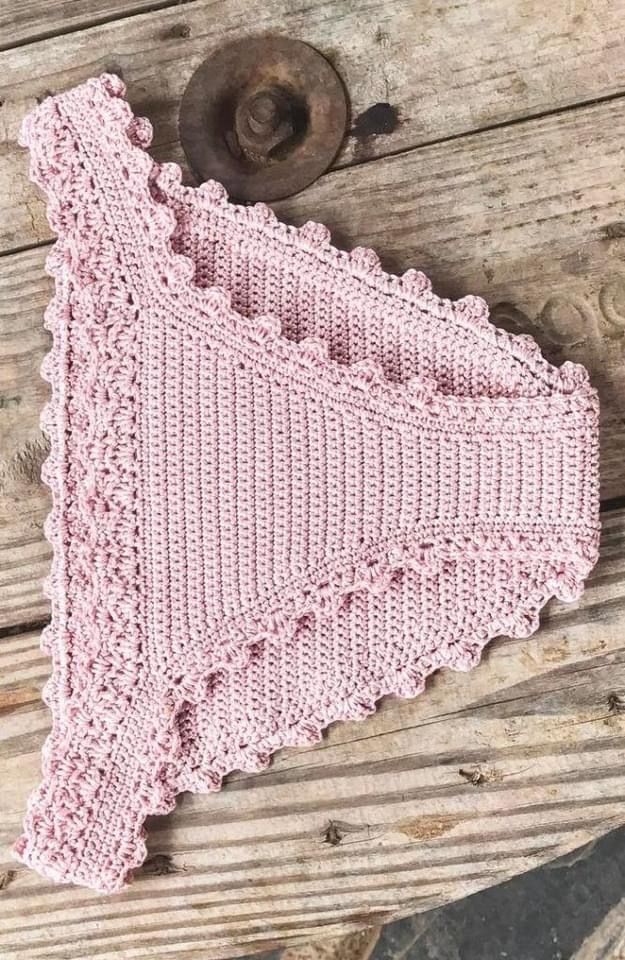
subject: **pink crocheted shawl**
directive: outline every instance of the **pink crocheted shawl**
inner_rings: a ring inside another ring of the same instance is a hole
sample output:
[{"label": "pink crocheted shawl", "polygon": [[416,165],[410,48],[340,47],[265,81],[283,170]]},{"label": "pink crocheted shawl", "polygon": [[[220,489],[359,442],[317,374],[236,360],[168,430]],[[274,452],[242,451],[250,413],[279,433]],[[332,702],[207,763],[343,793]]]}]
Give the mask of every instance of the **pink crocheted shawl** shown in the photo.
[{"label": "pink crocheted shawl", "polygon": [[53,389],[41,422],[52,446],[43,474],[54,500],[45,531],[55,550],[48,583],[53,617],[41,640],[54,668],[43,693],[54,723],[43,750],[43,779],[32,795],[15,855],[48,877],[112,892],[146,856],[144,819],[172,809],[177,792],[215,790],[233,769],[256,770],[281,746],[315,742],[330,721],[366,717],[385,693],[413,698],[437,668],[470,669],[492,636],[525,637],[537,628],[539,610],[550,596],[574,600],[598,555],[598,401],[584,368],[567,362],[557,369],[545,360],[531,337],[512,335],[490,324],[485,301],[471,295],[455,302],[437,297],[422,272],[386,273],[372,249],[338,250],[321,224],[285,225],[266,204],[236,205],[213,179],[197,189],[182,185],[179,167],[150,158],[151,126],[130,110],[120,78],[104,74],[42,102],[24,119],[20,142],[31,150],[31,178],[47,193],[49,221],[58,238],[46,261],[56,288],[44,320],[54,340],[41,372]]}]

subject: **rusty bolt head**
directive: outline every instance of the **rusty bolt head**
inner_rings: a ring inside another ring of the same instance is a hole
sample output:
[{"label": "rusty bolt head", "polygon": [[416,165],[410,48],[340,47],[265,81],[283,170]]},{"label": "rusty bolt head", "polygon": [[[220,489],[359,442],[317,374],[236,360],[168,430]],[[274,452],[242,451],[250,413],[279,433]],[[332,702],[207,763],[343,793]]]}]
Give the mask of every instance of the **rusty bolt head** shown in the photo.
[{"label": "rusty bolt head", "polygon": [[265,90],[257,93],[244,103],[246,110],[249,126],[255,133],[259,134],[275,130],[281,122],[282,105],[279,98],[279,91]]},{"label": "rusty bolt head", "polygon": [[273,87],[255,92],[249,98],[245,98],[238,103],[235,112],[235,130],[239,148],[243,155],[249,159],[261,162],[269,162],[272,153],[280,146],[284,146],[295,133],[295,105],[286,91]]}]

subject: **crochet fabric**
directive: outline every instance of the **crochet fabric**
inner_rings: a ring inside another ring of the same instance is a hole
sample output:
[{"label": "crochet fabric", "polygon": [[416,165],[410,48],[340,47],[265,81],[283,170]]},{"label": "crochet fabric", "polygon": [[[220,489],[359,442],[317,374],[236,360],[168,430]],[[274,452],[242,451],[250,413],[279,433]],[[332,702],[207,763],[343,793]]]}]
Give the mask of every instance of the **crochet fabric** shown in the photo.
[{"label": "crochet fabric", "polygon": [[52,446],[43,473],[54,498],[45,531],[55,550],[47,589],[53,611],[41,643],[52,659],[52,675],[43,693],[54,723],[43,751],[43,780],[31,796],[16,856],[48,877],[110,891],[119,889],[146,856],[144,818],[172,810],[177,792],[216,790],[229,770],[263,768],[277,747],[315,742],[330,721],[365,717],[385,693],[413,698],[440,666],[468,670],[494,635],[527,636],[538,627],[538,611],[550,596],[574,600],[598,555],[598,402],[584,369],[572,363],[551,367],[530,337],[512,335],[491,325],[484,300],[470,296],[454,302],[435,296],[424,274],[411,268],[400,277],[385,272],[372,249],[338,250],[321,223],[287,226],[264,204],[236,205],[213,179],[197,189],[182,185],[179,166],[150,158],[150,122],[132,114],[121,79],[105,74],[45,100],[24,119],[19,141],[31,151],[31,178],[47,193],[49,221],[58,238],[46,261],[56,287],[45,320],[54,342],[41,370],[53,390],[41,422]]}]

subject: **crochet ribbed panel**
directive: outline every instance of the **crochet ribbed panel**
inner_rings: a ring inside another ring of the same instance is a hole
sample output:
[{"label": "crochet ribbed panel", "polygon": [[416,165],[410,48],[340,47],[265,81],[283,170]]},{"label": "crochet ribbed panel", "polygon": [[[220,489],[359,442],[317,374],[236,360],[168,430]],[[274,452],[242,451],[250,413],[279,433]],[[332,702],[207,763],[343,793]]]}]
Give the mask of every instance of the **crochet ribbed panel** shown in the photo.
[{"label": "crochet ribbed panel", "polygon": [[574,600],[596,560],[598,547],[598,401],[583,366],[550,366],[532,339],[494,328],[480,297],[448,301],[435,295],[423,273],[388,274],[372,249],[338,250],[321,223],[287,226],[264,204],[236,205],[215,180],[195,189],[182,185],[179,167],[150,158],[151,124],[132,113],[120,78],[105,74],[46,100],[25,117],[19,141],[31,151],[31,178],[47,193],[49,221],[58,238],[45,263],[56,285],[45,319],[54,342],[41,370],[53,392],[41,420],[52,447],[42,474],[54,497],[45,532],[53,546],[52,573],[46,585],[53,614],[41,640],[53,663],[44,693],[54,724],[43,750],[41,783],[31,796],[16,856],[50,878],[110,891],[119,889],[146,856],[144,818],[171,810],[178,791],[218,789],[228,771],[259,769],[279,746],[317,741],[328,722],[367,716],[382,695],[416,696],[434,669],[471,669],[492,636],[527,636],[538,627],[538,612],[550,596]]}]

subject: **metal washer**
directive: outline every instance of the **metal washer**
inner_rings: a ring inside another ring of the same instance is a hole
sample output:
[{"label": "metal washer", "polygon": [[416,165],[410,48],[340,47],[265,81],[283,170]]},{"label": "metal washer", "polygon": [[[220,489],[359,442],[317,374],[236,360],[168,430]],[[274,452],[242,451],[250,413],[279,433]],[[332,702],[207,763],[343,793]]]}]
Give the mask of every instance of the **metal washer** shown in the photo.
[{"label": "metal washer", "polygon": [[292,195],[313,182],[331,165],[345,134],[348,112],[347,98],[342,81],[328,60],[307,43],[278,36],[259,35],[239,39],[216,50],[194,72],[182,98],[179,117],[180,139],[189,164],[199,180],[215,179],[223,184],[232,198],[244,201],[269,201]]}]

